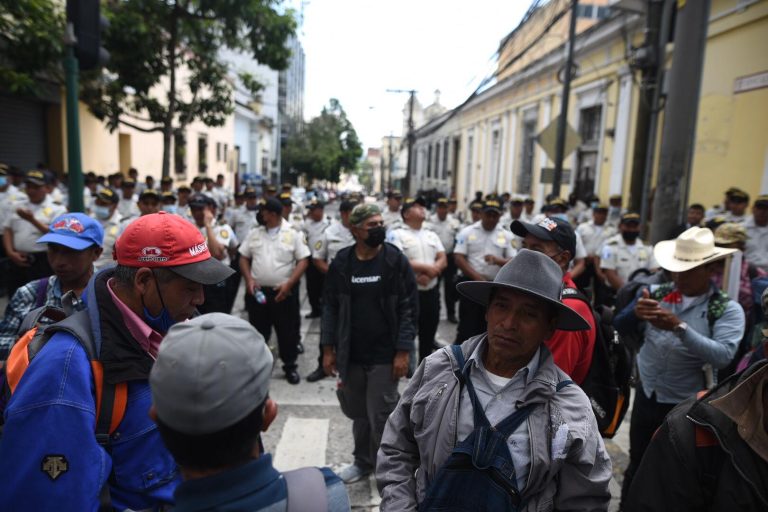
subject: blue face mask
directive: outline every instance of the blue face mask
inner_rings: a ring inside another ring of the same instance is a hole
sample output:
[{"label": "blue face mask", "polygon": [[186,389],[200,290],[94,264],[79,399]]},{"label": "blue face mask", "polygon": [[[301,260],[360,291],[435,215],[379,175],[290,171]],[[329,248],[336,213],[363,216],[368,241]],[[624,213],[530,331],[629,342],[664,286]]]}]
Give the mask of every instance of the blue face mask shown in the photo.
[{"label": "blue face mask", "polygon": [[109,219],[111,215],[110,208],[107,206],[94,205],[94,213],[97,219],[101,220],[105,220]]},{"label": "blue face mask", "polygon": [[177,323],[170,315],[164,303],[157,279],[153,271],[153,276],[161,304],[161,311],[157,316],[153,316],[149,311],[143,301],[143,297],[142,296],[143,318],[146,324],[159,333],[163,335],[167,333],[171,326]]},{"label": "blue face mask", "polygon": [[162,205],[161,210],[171,214],[176,214],[177,212],[177,206],[175,205]]},{"label": "blue face mask", "polygon": [[556,214],[552,214],[548,216],[551,218],[555,218],[560,219],[564,221],[569,222],[569,219],[567,214],[563,213],[558,213]]},{"label": "blue face mask", "polygon": [[8,184],[7,177],[5,176],[0,176],[0,187],[3,187],[7,185]]}]

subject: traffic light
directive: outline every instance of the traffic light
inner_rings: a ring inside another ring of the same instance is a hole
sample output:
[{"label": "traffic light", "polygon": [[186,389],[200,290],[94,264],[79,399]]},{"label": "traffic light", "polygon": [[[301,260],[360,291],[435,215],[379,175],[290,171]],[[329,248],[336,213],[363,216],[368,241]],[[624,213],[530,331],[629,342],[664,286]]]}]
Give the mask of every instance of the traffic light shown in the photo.
[{"label": "traffic light", "polygon": [[109,53],[101,45],[102,32],[108,28],[108,21],[100,13],[100,0],[67,0],[67,21],[73,25],[76,40],[75,53],[78,59],[80,70],[88,70],[97,68],[106,64],[109,59]]}]

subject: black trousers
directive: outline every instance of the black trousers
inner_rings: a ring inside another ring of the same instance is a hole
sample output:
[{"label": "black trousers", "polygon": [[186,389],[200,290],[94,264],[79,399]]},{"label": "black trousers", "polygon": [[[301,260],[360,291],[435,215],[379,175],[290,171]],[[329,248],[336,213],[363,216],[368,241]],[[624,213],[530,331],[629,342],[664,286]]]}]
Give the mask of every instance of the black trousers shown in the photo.
[{"label": "black trousers", "polygon": [[645,395],[641,383],[637,383],[630,424],[630,459],[629,464],[625,472],[622,487],[622,500],[628,496],[633,476],[639,467],[645,452],[655,432],[661,425],[665,417],[677,404],[657,403],[655,392],[650,398]]},{"label": "black trousers", "polygon": [[8,297],[11,298],[17,289],[29,282],[35,280],[52,275],[53,273],[47,258],[47,252],[38,252],[34,253],[27,253],[27,257],[31,265],[27,267],[18,266],[9,260],[8,265],[8,275],[7,279],[8,293]]},{"label": "black trousers", "polygon": [[439,284],[428,290],[418,292],[419,298],[419,312],[418,327],[419,349],[419,357],[421,361],[431,354],[435,347],[435,336],[439,322],[440,306]]},{"label": "black trousers", "polygon": [[485,317],[485,308],[482,306],[460,295],[459,300],[459,320],[457,330],[455,344],[460,344],[469,338],[476,335],[484,333],[487,329],[487,323]]},{"label": "black trousers", "polygon": [[310,259],[309,265],[306,271],[306,285],[308,300],[310,304],[312,313],[320,313],[322,310],[321,300],[323,291],[325,275],[317,269]]},{"label": "black trousers", "polygon": [[446,307],[447,318],[455,317],[455,310],[456,302],[458,299],[458,293],[456,290],[456,283],[457,269],[454,258],[452,253],[447,255],[447,265],[440,278],[442,282],[444,291],[444,299]]},{"label": "black trousers", "polygon": [[226,313],[231,313],[241,281],[241,274],[239,264],[240,257],[239,255],[231,260],[230,267],[236,272],[226,280]]},{"label": "black trousers", "polygon": [[272,327],[274,327],[277,336],[279,356],[283,363],[283,371],[295,370],[297,366],[296,361],[298,354],[298,344],[300,340],[300,321],[298,321],[300,304],[298,295],[295,288],[286,299],[280,302],[274,302],[277,292],[270,288],[261,288],[267,299],[266,304],[259,304],[251,294],[245,294],[245,301],[249,322],[264,336],[265,342],[269,341]]},{"label": "black trousers", "polygon": [[229,314],[231,308],[228,309],[228,296],[227,279],[221,283],[214,285],[204,285],[204,303],[197,308],[200,313],[204,314],[216,312]]}]

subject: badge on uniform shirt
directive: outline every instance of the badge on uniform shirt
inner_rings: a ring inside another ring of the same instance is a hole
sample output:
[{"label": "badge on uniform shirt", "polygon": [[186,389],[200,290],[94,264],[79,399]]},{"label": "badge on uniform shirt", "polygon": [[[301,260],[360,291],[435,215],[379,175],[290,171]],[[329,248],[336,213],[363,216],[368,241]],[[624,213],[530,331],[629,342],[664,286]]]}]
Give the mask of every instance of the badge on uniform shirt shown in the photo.
[{"label": "badge on uniform shirt", "polygon": [[468,240],[471,241],[472,241],[476,240],[476,236],[473,234],[472,234],[468,236]]},{"label": "badge on uniform shirt", "polygon": [[319,250],[318,251],[322,248],[322,241],[317,241],[314,246],[315,250]]},{"label": "badge on uniform shirt", "polygon": [[293,232],[290,230],[289,230],[282,231],[281,241],[285,244],[288,245],[292,245],[293,243]]},{"label": "badge on uniform shirt", "polygon": [[48,475],[51,480],[54,481],[68,471],[68,461],[64,455],[46,455],[43,459],[41,465],[41,471]]},{"label": "badge on uniform shirt", "polygon": [[117,235],[118,231],[118,226],[114,226],[110,228],[109,233],[111,235]]},{"label": "badge on uniform shirt", "polygon": [[43,210],[43,214],[47,217],[51,215],[52,209],[49,207],[45,207]]},{"label": "badge on uniform shirt", "polygon": [[227,239],[229,236],[229,234],[227,230],[226,229],[222,229],[220,232],[220,236],[224,239]]}]

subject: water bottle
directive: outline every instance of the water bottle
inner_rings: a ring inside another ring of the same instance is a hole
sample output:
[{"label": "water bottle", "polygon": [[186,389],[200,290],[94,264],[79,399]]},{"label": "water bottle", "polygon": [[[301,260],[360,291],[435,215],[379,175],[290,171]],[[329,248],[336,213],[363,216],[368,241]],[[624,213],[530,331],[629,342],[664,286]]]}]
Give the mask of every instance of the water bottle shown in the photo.
[{"label": "water bottle", "polygon": [[267,300],[267,299],[265,295],[262,290],[257,288],[254,292],[254,296],[256,300],[259,304],[266,304]]}]

